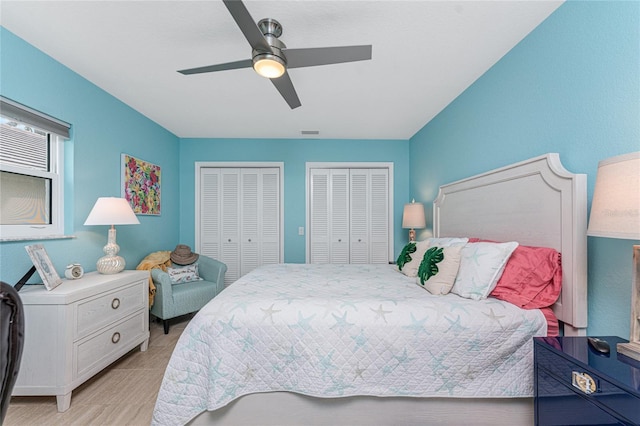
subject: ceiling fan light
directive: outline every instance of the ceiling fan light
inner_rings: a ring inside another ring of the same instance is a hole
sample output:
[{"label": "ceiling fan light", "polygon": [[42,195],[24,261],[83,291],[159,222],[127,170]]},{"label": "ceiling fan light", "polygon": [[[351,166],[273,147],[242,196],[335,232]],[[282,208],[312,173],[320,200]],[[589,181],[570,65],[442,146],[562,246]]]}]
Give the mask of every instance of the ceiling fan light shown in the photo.
[{"label": "ceiling fan light", "polygon": [[258,55],[253,58],[253,67],[256,72],[260,75],[267,78],[276,78],[280,77],[284,74],[285,70],[285,66],[284,61],[280,58],[274,55],[268,54],[264,54],[262,55]]}]

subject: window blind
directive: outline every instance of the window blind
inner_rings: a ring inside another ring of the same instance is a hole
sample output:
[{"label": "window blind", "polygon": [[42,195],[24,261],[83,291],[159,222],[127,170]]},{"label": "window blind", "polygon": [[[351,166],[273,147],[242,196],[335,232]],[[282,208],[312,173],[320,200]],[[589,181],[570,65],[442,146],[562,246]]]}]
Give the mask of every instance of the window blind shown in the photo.
[{"label": "window blind", "polygon": [[17,126],[3,122],[4,118],[0,117],[0,161],[9,164],[21,167],[33,168],[38,170],[49,171],[49,146],[47,134],[41,131],[34,131],[26,126],[21,125]]},{"label": "window blind", "polygon": [[67,139],[70,137],[70,124],[25,106],[0,95],[0,114],[6,117],[14,119],[18,121],[28,123],[32,125],[48,132],[54,133]]}]

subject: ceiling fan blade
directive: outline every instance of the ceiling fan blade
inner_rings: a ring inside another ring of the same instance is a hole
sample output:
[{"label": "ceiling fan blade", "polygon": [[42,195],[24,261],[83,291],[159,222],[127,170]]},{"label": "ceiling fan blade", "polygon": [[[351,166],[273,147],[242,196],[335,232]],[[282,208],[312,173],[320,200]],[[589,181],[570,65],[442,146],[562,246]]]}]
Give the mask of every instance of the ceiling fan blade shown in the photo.
[{"label": "ceiling fan blade", "polygon": [[262,33],[244,5],[240,0],[223,0],[223,2],[234,19],[247,40],[253,49],[273,53],[272,49]]},{"label": "ceiling fan blade", "polygon": [[187,75],[220,71],[252,67],[252,60],[243,60],[232,62],[214,65],[200,67],[188,69],[181,70],[177,71],[182,74]]},{"label": "ceiling fan blade", "polygon": [[356,46],[327,47],[321,48],[311,48],[289,49],[284,50],[287,60],[287,68],[295,68],[332,64],[367,60],[372,58],[372,45],[358,45]]},{"label": "ceiling fan blade", "polygon": [[292,110],[302,105],[296,92],[288,73],[286,71],[281,77],[270,79],[276,88],[280,93],[288,104]]}]

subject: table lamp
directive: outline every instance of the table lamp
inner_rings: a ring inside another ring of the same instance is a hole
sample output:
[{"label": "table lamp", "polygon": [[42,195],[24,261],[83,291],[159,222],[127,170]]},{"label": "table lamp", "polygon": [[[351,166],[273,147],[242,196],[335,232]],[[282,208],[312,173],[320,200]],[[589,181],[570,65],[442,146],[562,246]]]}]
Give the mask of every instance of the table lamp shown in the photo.
[{"label": "table lamp", "polygon": [[403,214],[402,227],[405,229],[409,228],[409,241],[414,243],[416,235],[415,229],[421,229],[426,227],[424,207],[422,203],[417,203],[413,199],[411,203],[405,204]]},{"label": "table lamp", "polygon": [[[591,236],[636,240],[640,240],[640,151],[610,158],[599,162],[587,234]],[[630,342],[618,344],[617,348],[618,352],[640,361],[640,245],[633,245],[633,267],[632,282]]]},{"label": "table lamp", "polygon": [[98,260],[96,264],[97,271],[102,274],[115,274],[120,272],[124,269],[126,264],[125,259],[117,255],[119,251],[119,247],[116,243],[116,231],[114,225],[128,225],[140,223],[126,199],[113,197],[100,197],[96,202],[85,222],[84,225],[110,225],[108,236],[108,242],[103,249],[105,255]]}]

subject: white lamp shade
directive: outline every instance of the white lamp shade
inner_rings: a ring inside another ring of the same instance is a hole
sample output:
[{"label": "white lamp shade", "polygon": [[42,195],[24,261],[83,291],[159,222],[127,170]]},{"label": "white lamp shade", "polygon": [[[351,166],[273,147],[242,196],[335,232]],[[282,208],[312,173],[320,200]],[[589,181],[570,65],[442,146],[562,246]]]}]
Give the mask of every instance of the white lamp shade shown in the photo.
[{"label": "white lamp shade", "polygon": [[405,204],[403,214],[402,228],[418,229],[425,228],[426,224],[425,217],[424,207],[422,203],[417,203],[413,202],[411,203]]},{"label": "white lamp shade", "polygon": [[126,199],[114,197],[99,197],[83,225],[123,225],[138,224],[140,223]]},{"label": "white lamp shade", "polygon": [[599,162],[587,234],[592,236],[640,240],[640,151],[628,154],[613,157]]}]

